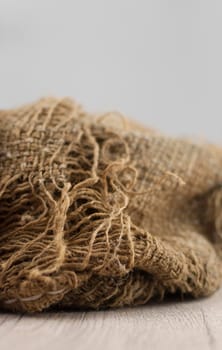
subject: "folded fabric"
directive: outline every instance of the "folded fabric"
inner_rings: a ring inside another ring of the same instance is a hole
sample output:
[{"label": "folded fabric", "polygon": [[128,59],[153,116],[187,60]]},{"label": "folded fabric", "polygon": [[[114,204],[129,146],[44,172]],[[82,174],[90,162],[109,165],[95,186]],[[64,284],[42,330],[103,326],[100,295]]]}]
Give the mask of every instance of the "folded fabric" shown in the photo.
[{"label": "folded fabric", "polygon": [[145,304],[152,298],[163,299],[164,295],[174,294],[198,297],[210,295],[220,286],[222,275],[222,150],[218,147],[205,142],[169,137],[146,127],[141,126],[117,113],[110,113],[100,116],[87,113],[76,103],[69,99],[44,98],[34,103],[12,110],[0,111],[0,309],[33,312],[49,309],[100,308]]}]

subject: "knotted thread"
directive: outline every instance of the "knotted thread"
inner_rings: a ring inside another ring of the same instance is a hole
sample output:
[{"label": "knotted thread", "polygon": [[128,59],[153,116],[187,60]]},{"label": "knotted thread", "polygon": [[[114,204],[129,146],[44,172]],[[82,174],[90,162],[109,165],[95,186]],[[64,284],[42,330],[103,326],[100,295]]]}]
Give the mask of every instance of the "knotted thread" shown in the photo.
[{"label": "knotted thread", "polygon": [[111,113],[99,117],[88,114],[78,104],[68,99],[47,98],[17,109],[0,112],[0,302],[2,308],[20,311],[36,312],[49,308],[96,308],[143,304],[153,297],[163,298],[165,294],[172,293],[189,294],[195,297],[209,295],[219,287],[222,275],[221,252],[222,202],[221,198],[222,170],[222,152],[208,144],[199,145],[186,140],[169,138],[149,129],[141,127],[121,116],[118,123],[110,123],[111,118],[119,115]]}]

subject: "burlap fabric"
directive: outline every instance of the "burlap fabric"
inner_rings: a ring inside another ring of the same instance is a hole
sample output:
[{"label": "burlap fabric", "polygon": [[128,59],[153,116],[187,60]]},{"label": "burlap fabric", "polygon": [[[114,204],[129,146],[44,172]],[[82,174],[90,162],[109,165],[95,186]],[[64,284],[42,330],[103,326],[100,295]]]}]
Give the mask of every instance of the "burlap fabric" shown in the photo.
[{"label": "burlap fabric", "polygon": [[98,308],[142,304],[154,297],[162,298],[167,294],[189,295],[194,297],[207,296],[220,286],[222,274],[222,150],[207,143],[167,137],[150,129],[146,129],[114,113],[99,117],[88,114],[79,105],[68,99],[47,98],[14,110],[0,111],[0,305],[2,309],[33,312],[53,308]]}]

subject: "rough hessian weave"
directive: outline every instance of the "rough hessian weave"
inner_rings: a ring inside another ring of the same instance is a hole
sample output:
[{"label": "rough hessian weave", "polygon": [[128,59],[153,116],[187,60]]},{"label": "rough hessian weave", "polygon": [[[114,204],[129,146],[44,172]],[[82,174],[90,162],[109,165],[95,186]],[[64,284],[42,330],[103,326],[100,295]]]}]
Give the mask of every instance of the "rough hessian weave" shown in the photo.
[{"label": "rough hessian weave", "polygon": [[0,111],[0,307],[4,309],[33,312],[54,308],[60,309],[117,307],[127,305],[145,304],[151,298],[163,298],[165,294],[189,295],[195,297],[211,295],[220,285],[222,277],[222,149],[207,143],[168,137],[150,129],[140,126],[114,113],[101,116],[94,116],[84,111],[78,104],[68,99],[47,98],[14,110]]}]

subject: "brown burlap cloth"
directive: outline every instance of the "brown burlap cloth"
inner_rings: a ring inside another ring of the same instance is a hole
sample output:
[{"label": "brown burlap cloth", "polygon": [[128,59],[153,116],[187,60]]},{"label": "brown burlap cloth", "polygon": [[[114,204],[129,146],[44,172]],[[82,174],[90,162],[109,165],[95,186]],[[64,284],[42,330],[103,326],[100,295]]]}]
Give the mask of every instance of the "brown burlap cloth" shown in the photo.
[{"label": "brown burlap cloth", "polygon": [[0,308],[31,312],[54,308],[96,308],[143,304],[153,297],[160,298],[167,294],[188,295],[195,297],[206,296],[215,291],[221,283],[222,271],[222,150],[218,147],[202,142],[167,137],[150,129],[142,127],[115,113],[95,117],[87,113],[76,103],[68,99],[47,98],[17,109],[0,112]]}]

